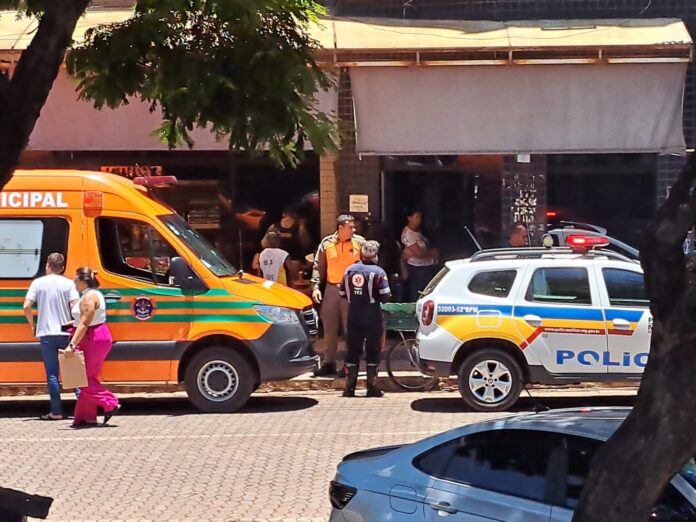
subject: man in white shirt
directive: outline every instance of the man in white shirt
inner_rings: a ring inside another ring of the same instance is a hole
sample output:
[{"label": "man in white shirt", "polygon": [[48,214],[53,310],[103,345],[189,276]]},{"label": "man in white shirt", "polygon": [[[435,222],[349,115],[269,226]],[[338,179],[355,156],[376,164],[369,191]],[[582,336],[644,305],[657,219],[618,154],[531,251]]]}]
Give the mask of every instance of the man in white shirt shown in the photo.
[{"label": "man in white shirt", "polygon": [[[52,253],[47,258],[46,275],[33,281],[28,290],[23,307],[25,316],[35,335],[40,341],[41,353],[47,376],[47,382],[51,405],[50,413],[42,416],[42,420],[61,420],[63,417],[60,393],[58,351],[66,347],[70,338],[68,332],[63,331],[63,326],[71,322],[70,310],[79,299],[79,295],[73,281],[62,275],[65,269],[65,257],[59,253]],[[36,302],[38,310],[37,323],[34,323],[33,306]]]}]

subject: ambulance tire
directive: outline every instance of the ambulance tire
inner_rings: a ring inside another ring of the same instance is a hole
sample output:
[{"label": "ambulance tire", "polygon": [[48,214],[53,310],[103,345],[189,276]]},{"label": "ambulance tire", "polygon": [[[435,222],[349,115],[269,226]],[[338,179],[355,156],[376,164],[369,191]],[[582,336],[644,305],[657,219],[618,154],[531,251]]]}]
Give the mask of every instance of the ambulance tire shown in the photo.
[{"label": "ambulance tire", "polygon": [[192,358],[187,366],[184,376],[184,383],[189,399],[198,410],[208,413],[233,413],[242,408],[247,402],[254,388],[257,378],[254,370],[244,356],[230,348],[218,347],[211,347],[203,350]]},{"label": "ambulance tire", "polygon": [[[474,411],[487,412],[505,411],[516,403],[523,388],[523,373],[518,362],[513,357],[502,350],[494,348],[488,348],[476,352],[466,358],[462,363],[458,372],[458,386],[464,402]],[[489,403],[484,397],[492,399]],[[492,373],[499,369],[497,375]],[[471,379],[476,379],[472,384]],[[490,371],[488,375],[483,374]]]}]

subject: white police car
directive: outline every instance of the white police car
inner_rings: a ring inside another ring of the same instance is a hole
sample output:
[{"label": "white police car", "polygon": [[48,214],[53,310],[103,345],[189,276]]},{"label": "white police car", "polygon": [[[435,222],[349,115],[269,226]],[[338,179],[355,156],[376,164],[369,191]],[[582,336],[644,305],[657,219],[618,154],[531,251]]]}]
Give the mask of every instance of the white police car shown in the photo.
[{"label": "white police car", "polygon": [[535,248],[491,250],[479,252],[469,259],[448,263],[427,287],[417,305],[419,324],[416,354],[422,370],[427,374],[441,376],[458,375],[460,393],[467,404],[477,411],[501,411],[514,404],[526,383],[560,383],[638,380],[647,363],[652,322],[644,286],[642,269],[638,263],[614,252],[593,249],[607,244],[606,238],[575,235],[567,239],[570,248]]}]

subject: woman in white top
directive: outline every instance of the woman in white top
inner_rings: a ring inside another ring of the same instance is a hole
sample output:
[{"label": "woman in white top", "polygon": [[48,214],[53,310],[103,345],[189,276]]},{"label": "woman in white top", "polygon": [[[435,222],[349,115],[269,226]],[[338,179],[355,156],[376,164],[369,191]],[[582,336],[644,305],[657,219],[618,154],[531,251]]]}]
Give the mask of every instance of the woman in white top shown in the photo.
[{"label": "woman in white top", "polygon": [[64,353],[69,356],[74,351],[82,351],[84,355],[88,384],[80,390],[74,415],[73,427],[96,426],[99,406],[104,410],[104,425],[121,408],[117,397],[99,382],[99,375],[105,360],[113,345],[112,337],[106,322],[106,304],[103,294],[97,290],[99,283],[96,277],[96,272],[85,266],[76,271],[75,285],[81,297],[72,310],[74,324],[71,341]]},{"label": "woman in white top", "polygon": [[434,276],[438,254],[436,250],[430,247],[428,240],[420,231],[422,223],[422,214],[418,209],[408,212],[407,223],[401,234],[401,241],[404,247],[403,254],[407,264],[408,274],[407,290],[406,294],[409,302],[414,302],[418,300],[420,293]]}]

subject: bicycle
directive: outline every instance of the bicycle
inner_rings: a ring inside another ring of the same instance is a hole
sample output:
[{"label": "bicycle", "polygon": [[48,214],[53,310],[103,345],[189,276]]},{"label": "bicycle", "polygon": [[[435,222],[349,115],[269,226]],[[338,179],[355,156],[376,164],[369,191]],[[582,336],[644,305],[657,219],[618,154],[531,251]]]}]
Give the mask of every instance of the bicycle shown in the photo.
[{"label": "bicycle", "polygon": [[[415,333],[417,329],[416,307],[415,303],[386,303],[381,306],[384,314],[385,328],[386,332],[396,332],[401,340],[390,347],[387,352],[386,359],[386,365],[388,376],[400,389],[411,392],[432,390],[437,384],[438,378],[422,373],[417,362],[417,356],[415,344]],[[417,371],[417,375],[412,374]]]}]

